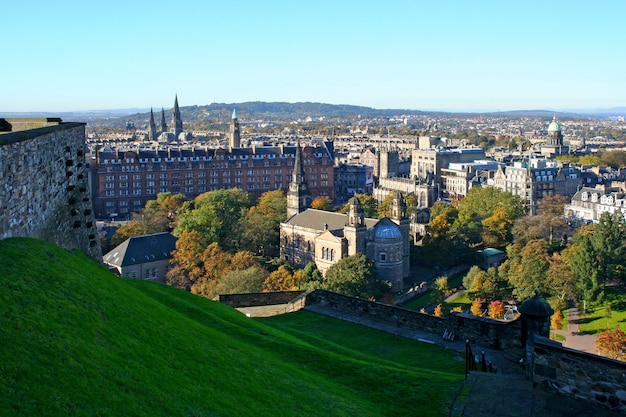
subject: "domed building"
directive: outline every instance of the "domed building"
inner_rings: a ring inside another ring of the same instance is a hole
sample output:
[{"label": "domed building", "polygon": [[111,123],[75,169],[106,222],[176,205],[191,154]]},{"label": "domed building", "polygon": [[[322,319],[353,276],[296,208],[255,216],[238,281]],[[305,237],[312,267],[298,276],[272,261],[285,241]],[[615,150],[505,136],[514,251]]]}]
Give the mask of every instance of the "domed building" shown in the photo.
[{"label": "domed building", "polygon": [[409,276],[410,224],[406,211],[406,205],[401,194],[396,192],[391,207],[391,216],[380,220],[365,218],[363,209],[357,197],[352,197],[349,203],[349,211],[345,214],[325,211],[308,208],[309,196],[302,165],[298,161],[297,152],[292,181],[287,198],[288,219],[280,225],[280,247],[281,257],[300,267],[304,267],[311,261],[315,263],[319,271],[324,275],[330,266],[344,258],[359,253],[363,254],[375,264],[379,278],[391,282],[393,292],[403,290],[404,279]]},{"label": "domed building", "polygon": [[549,158],[569,153],[569,146],[564,145],[563,140],[562,128],[560,124],[554,115],[553,120],[549,125],[548,130],[548,135],[547,139],[546,144],[541,147],[541,154]]}]

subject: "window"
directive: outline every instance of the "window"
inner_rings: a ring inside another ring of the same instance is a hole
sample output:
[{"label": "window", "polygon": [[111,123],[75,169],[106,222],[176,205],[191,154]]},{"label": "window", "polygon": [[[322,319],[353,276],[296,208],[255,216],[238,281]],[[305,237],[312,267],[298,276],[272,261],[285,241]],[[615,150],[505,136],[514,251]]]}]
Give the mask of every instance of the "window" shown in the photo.
[{"label": "window", "polygon": [[382,252],[380,254],[380,261],[382,262],[386,262],[386,253]]}]

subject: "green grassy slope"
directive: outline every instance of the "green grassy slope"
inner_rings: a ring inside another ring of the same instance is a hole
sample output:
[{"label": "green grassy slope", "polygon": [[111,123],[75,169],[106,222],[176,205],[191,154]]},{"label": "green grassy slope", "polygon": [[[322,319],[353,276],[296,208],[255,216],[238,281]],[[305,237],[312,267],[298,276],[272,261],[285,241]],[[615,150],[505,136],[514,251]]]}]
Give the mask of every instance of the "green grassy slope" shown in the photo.
[{"label": "green grassy slope", "polygon": [[161,416],[341,416],[444,415],[463,378],[462,363],[453,359],[453,353],[305,312],[263,320],[252,320],[226,306],[163,285],[134,280],[119,279],[82,254],[68,252],[47,243],[30,239],[5,239],[0,244],[0,415],[25,416]]}]

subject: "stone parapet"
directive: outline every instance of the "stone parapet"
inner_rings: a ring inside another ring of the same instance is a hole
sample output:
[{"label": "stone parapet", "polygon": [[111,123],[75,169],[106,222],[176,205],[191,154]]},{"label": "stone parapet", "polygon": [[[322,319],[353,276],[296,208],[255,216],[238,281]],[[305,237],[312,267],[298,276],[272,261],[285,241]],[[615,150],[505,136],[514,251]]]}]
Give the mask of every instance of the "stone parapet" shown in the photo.
[{"label": "stone parapet", "polygon": [[626,362],[619,361],[563,347],[547,339],[539,338],[535,342],[534,375],[534,381],[553,391],[597,405],[624,413],[626,413]]},{"label": "stone parapet", "polygon": [[[100,261],[102,256],[97,232],[88,182],[88,172],[85,159],[85,123],[61,123],[59,119],[46,119],[42,122],[44,127],[8,133],[0,134],[0,238],[15,237],[31,237],[49,241],[69,250],[80,249]],[[9,122],[14,119],[2,119]],[[21,126],[29,125],[25,121]]]}]

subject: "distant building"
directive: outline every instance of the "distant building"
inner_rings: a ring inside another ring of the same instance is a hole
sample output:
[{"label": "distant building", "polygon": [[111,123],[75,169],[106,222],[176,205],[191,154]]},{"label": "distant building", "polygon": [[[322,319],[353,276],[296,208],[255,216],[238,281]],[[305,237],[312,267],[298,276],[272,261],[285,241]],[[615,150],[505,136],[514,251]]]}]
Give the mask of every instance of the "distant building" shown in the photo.
[{"label": "distant building", "polygon": [[478,161],[463,163],[450,163],[448,167],[441,169],[442,189],[442,196],[450,198],[464,198],[473,186],[480,186],[493,176],[497,170],[500,164],[494,161],[486,160]]},{"label": "distant building", "polygon": [[241,145],[241,137],[240,128],[236,112],[236,110],[233,110],[230,126],[230,139],[229,144],[231,149],[234,148],[239,148]]},{"label": "distant building", "polygon": [[497,267],[503,263],[505,256],[505,252],[494,248],[487,248],[483,250],[480,250],[477,254],[477,265],[484,270],[488,270],[489,268],[493,268]]},{"label": "distant building", "polygon": [[[149,200],[155,199],[157,194],[163,192],[182,193],[191,199],[205,192],[223,189],[238,188],[258,196],[267,191],[279,189],[287,192],[298,146],[281,144],[277,146],[257,146],[230,149],[199,147],[185,148],[169,146],[160,148],[137,147],[126,149],[103,148],[97,151],[90,165],[93,183],[95,213],[97,218],[127,218],[131,213],[140,211]],[[302,148],[302,164],[312,197],[325,196],[334,201],[335,196],[332,148],[327,147],[324,142],[316,142]]]},{"label": "distant building", "polygon": [[550,195],[564,195],[569,199],[574,195],[583,182],[580,170],[568,164],[560,164],[556,162],[543,159],[531,159],[527,162],[515,162],[512,166],[500,167],[494,176],[494,186],[499,189],[521,197],[529,214],[536,214],[539,201],[544,197]]},{"label": "distant building", "polygon": [[603,186],[595,187],[581,187],[572,198],[570,204],[565,206],[564,211],[566,216],[582,222],[592,222],[597,223],[602,213],[607,212],[612,214],[618,210],[622,215],[626,217],[626,195],[623,190],[617,191],[612,191]]},{"label": "distant building", "polygon": [[176,94],[174,106],[172,110],[172,128],[170,133],[165,119],[165,113],[163,107],[161,113],[161,119],[158,128],[155,119],[153,109],[150,110],[150,116],[148,124],[148,141],[158,141],[164,143],[175,141],[180,139],[180,136],[183,132],[183,127],[181,114],[178,103],[177,95]]},{"label": "distant building", "polygon": [[373,166],[371,166],[360,164],[347,164],[343,163],[335,166],[335,180],[336,196],[342,198],[346,198],[358,193],[372,194],[374,182]]},{"label": "distant building", "polygon": [[170,266],[170,260],[176,244],[177,238],[168,232],[131,237],[103,256],[103,260],[104,264],[115,270],[117,274],[123,277],[142,279],[164,283],[166,274]]},{"label": "distant building", "polygon": [[548,132],[547,141],[545,145],[541,146],[541,154],[549,158],[553,158],[560,155],[564,155],[569,153],[569,146],[564,145],[563,138],[562,129],[561,125],[557,122],[556,115],[553,119],[548,128]]}]

